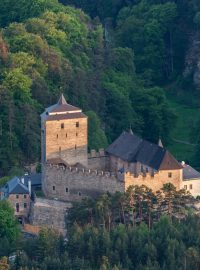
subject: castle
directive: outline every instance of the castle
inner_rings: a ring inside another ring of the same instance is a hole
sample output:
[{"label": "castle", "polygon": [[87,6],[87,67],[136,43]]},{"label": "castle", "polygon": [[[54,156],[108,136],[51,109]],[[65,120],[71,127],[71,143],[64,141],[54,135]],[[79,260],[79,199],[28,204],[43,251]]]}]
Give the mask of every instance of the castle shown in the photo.
[{"label": "castle", "polygon": [[113,193],[117,191],[123,192],[131,185],[146,185],[154,191],[161,189],[163,184],[171,182],[177,189],[183,188],[183,166],[162,146],[161,142],[157,145],[142,139],[135,135],[132,131],[124,132],[105,150],[101,149],[97,153],[94,149],[88,154],[88,125],[88,120],[86,115],[78,108],[68,104],[62,94],[57,104],[55,104],[47,108],[41,115],[41,132],[42,178],[42,187],[45,197],[65,201],[78,201],[85,197],[91,196],[94,197],[103,192],[109,192]]}]

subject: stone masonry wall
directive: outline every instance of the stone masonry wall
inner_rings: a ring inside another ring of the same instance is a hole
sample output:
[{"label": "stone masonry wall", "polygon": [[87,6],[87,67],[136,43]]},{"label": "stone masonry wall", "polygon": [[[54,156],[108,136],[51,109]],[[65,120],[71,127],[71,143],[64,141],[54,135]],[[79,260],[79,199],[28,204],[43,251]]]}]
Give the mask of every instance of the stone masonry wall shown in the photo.
[{"label": "stone masonry wall", "polygon": [[[13,207],[16,216],[21,216],[28,217],[28,213],[29,213],[31,199],[29,194],[10,194],[8,199],[9,201]],[[19,205],[19,212],[16,211],[16,206],[17,202]],[[27,207],[24,207],[25,206]]]},{"label": "stone masonry wall", "polygon": [[66,233],[66,217],[68,209],[72,206],[70,205],[72,204],[68,203],[54,200],[50,200],[41,198],[37,198],[33,204],[32,205],[30,213],[30,221],[31,225],[36,226],[42,227],[44,226],[48,226],[55,229],[64,234]]},{"label": "stone masonry wall", "polygon": [[106,154],[104,150],[105,149],[100,149],[98,152],[92,149],[90,153],[88,153],[88,167],[89,169],[98,170],[109,171],[109,158]]},{"label": "stone masonry wall", "polygon": [[57,158],[59,157],[63,159],[67,163],[71,165],[78,163],[80,163],[87,167],[87,118],[66,119],[53,121],[46,121],[45,128],[46,142],[44,143],[46,147],[46,160],[53,158]]},{"label": "stone masonry wall", "polygon": [[46,165],[44,169],[42,185],[43,190],[45,194],[48,198],[54,198],[59,199],[65,201],[79,201],[83,198],[89,196],[94,197],[100,194],[108,191],[112,193],[119,191],[123,192],[125,188],[122,175],[117,176],[113,173],[87,169],[82,169],[71,167],[68,168],[56,166]]},{"label": "stone masonry wall", "polygon": [[[181,188],[182,178],[182,169],[180,170],[174,170],[168,171],[166,170],[160,171],[154,174],[148,174],[150,173],[145,174],[141,174],[136,176],[134,176],[134,174],[129,173],[125,173],[124,178],[125,176],[124,182],[125,180],[125,190],[131,185],[145,185],[153,190],[154,192],[161,189],[165,183],[172,183],[178,190]],[[169,173],[171,173],[171,177],[169,177]]]}]

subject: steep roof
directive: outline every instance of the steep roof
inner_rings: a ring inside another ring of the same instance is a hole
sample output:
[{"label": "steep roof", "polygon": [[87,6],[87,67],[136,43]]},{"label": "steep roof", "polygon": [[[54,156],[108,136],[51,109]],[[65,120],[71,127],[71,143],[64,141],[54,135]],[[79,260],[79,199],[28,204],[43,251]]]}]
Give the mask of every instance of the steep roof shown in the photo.
[{"label": "steep roof", "polygon": [[182,167],[178,162],[167,150],[160,146],[149,142],[140,138],[131,132],[123,132],[105,151],[110,154],[118,157],[125,161],[129,162],[139,162],[152,168],[156,170],[163,169],[161,170],[176,169],[181,169]]},{"label": "steep roof", "polygon": [[8,194],[29,194],[29,192],[28,187],[23,184],[18,177],[15,176],[15,177],[10,180],[7,184],[6,186],[8,190]]},{"label": "steep roof", "polygon": [[183,180],[196,179],[200,179],[200,172],[197,171],[189,165],[185,164],[183,167]]},{"label": "steep roof", "polygon": [[82,118],[87,116],[83,114],[81,109],[77,107],[71,105],[67,103],[62,93],[57,103],[45,109],[45,113],[44,111],[41,115],[41,119],[43,123],[45,121],[47,120],[49,121],[50,120],[52,121],[55,120],[65,119]]}]

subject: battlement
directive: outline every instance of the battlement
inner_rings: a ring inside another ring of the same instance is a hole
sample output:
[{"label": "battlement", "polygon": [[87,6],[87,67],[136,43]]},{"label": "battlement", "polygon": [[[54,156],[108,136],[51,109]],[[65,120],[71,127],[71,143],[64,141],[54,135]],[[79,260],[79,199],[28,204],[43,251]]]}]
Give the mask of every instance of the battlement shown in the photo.
[{"label": "battlement", "polygon": [[94,158],[98,158],[107,156],[105,151],[106,150],[102,148],[100,149],[98,150],[100,151],[97,151],[93,149],[88,153],[88,159]]},{"label": "battlement", "polygon": [[94,169],[85,168],[76,166],[58,165],[46,163],[46,167],[57,169],[59,171],[63,171],[70,172],[74,174],[81,174],[86,176],[90,175],[102,177],[113,178],[117,178],[117,179],[122,181],[123,179],[124,174],[119,172],[120,173],[115,173],[113,172],[100,170]]}]

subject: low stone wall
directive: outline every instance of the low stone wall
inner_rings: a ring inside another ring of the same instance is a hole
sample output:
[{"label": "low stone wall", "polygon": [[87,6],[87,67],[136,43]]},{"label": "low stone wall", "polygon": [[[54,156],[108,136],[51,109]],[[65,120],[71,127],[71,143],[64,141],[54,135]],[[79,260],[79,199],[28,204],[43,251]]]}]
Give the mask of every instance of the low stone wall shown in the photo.
[{"label": "low stone wall", "polygon": [[30,213],[30,224],[34,226],[38,226],[40,227],[44,226],[48,226],[57,230],[63,234],[66,234],[66,215],[68,210],[71,206],[71,204],[69,203],[64,202],[60,201],[45,199],[41,198],[37,198],[33,204],[32,205]]}]

